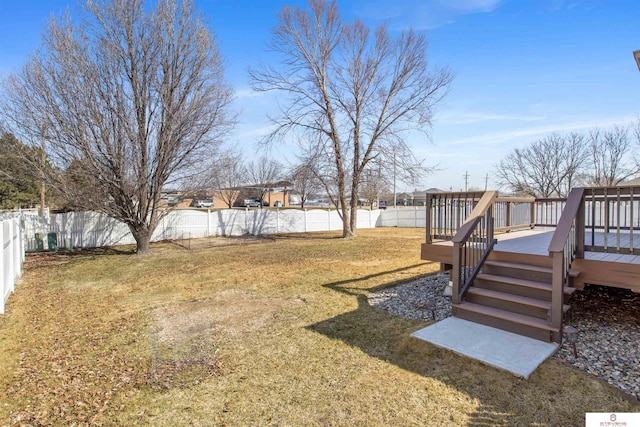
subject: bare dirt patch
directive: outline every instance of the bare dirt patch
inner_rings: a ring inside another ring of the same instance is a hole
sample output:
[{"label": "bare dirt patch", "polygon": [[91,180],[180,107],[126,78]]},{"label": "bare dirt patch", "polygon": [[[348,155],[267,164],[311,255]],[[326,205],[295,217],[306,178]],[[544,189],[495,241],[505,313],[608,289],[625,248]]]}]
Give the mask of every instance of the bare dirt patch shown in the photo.
[{"label": "bare dirt patch", "polygon": [[172,240],[171,242],[187,250],[198,250],[215,247],[219,247],[245,245],[261,244],[274,242],[275,238],[271,236],[262,236],[244,235],[246,236],[222,237],[217,237],[213,236],[200,238],[193,238],[185,237],[181,239]]},{"label": "bare dirt patch", "polygon": [[248,292],[237,288],[219,292],[216,297],[178,303],[156,309],[152,314],[152,323],[149,330],[149,339],[152,355],[151,377],[154,384],[161,388],[181,387],[199,383],[202,379],[221,373],[222,366],[217,354],[221,342],[227,336],[234,336],[257,330],[272,322],[276,313],[285,307],[302,303],[297,299],[273,298],[259,298]]}]

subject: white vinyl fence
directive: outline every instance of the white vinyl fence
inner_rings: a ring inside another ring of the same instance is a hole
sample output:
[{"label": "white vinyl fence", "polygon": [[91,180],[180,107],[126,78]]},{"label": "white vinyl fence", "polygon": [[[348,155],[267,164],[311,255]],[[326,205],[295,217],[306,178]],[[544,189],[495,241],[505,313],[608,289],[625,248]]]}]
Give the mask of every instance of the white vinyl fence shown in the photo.
[{"label": "white vinyl fence", "polygon": [[14,291],[16,283],[22,274],[22,268],[25,253],[24,242],[19,218],[13,218],[0,221],[0,240],[1,244],[0,277],[0,287],[1,291],[0,300],[0,314],[4,313],[6,302],[10,294]]},{"label": "white vinyl fence", "polygon": [[[280,210],[262,209],[237,209],[215,210],[184,209],[174,211],[161,220],[152,237],[152,241],[217,236],[268,235],[288,233],[342,230],[342,221],[336,210],[316,209],[284,209]],[[96,247],[136,243],[126,225],[103,214],[92,212],[70,212],[52,215],[46,219],[33,216],[24,216],[26,250],[51,249],[50,234],[55,233],[53,243],[59,247],[74,248]],[[358,210],[357,225],[359,229],[382,227],[425,227],[425,208],[404,208],[384,210]],[[36,233],[41,242],[39,247],[36,239]]]}]

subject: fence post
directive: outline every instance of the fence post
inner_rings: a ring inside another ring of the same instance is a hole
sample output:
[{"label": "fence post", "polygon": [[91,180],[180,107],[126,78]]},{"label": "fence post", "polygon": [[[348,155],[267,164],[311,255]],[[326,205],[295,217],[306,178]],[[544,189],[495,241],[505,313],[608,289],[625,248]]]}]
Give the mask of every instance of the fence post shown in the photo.
[{"label": "fence post", "polygon": [[26,252],[25,243],[25,236],[26,236],[23,224],[22,219],[18,219],[19,237],[19,248],[18,248],[20,256],[20,276],[22,276],[23,270],[22,268],[25,257],[25,250]]},{"label": "fence post", "polygon": [[328,230],[331,231],[331,209],[329,206],[327,213],[328,211]]},{"label": "fence post", "polygon": [[12,235],[11,245],[10,249],[12,253],[12,278],[11,285],[12,293],[15,289],[15,285],[17,277],[21,276],[21,261],[19,253],[19,225],[14,218],[11,222],[11,237]]},{"label": "fence post", "polygon": [[307,230],[307,209],[305,208],[303,209],[304,215],[304,231],[306,234]]},{"label": "fence post", "polygon": [[211,234],[211,211],[208,207],[207,209],[207,236],[208,238]]},{"label": "fence post", "polygon": [[[7,294],[13,291],[14,273],[12,242],[13,238],[12,234],[13,228],[9,222],[8,235],[3,235],[3,249],[2,260],[6,267],[9,270],[4,272],[5,279],[9,281],[4,285],[5,291],[9,288],[9,292]],[[7,246],[5,250],[4,247],[5,240],[8,242]],[[8,263],[3,261],[8,257]],[[4,224],[2,224],[3,231],[4,233]]]},{"label": "fence post", "polygon": [[280,233],[279,232],[279,208],[276,208],[276,234]]},{"label": "fence post", "polygon": [[5,298],[7,283],[5,283],[5,277],[6,277],[4,269],[4,225],[2,221],[0,221],[0,292],[1,290],[0,299],[0,314],[5,312]]}]

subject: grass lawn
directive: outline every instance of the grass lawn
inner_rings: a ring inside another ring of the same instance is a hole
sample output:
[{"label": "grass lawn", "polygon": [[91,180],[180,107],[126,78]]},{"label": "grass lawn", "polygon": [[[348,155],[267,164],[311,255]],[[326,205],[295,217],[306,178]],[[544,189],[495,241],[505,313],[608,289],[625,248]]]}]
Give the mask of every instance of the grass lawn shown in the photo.
[{"label": "grass lawn", "polygon": [[640,412],[639,403],[597,379],[553,359],[546,362],[526,381],[408,337],[427,323],[401,318],[373,308],[367,302],[368,293],[437,271],[438,265],[419,260],[423,230],[389,228],[359,231],[357,239],[343,240],[335,233],[281,236],[248,244],[205,248],[189,251],[171,244],[154,244],[152,256],[138,257],[128,247],[69,254],[28,256],[24,280],[9,299],[6,313],[0,316],[0,425],[230,425],[368,425],[508,425],[584,425],[584,412]]}]

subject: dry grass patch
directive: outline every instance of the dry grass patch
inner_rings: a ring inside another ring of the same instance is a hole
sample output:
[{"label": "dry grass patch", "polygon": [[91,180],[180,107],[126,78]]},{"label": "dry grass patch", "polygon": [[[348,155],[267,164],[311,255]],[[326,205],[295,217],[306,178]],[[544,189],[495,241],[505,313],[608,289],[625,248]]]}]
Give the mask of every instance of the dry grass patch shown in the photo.
[{"label": "dry grass patch", "polygon": [[[424,230],[378,229],[360,231],[357,239],[343,240],[335,233],[283,236],[260,244],[225,246],[188,251],[169,243],[153,245],[154,256],[138,257],[126,252],[102,251],[34,260],[27,265],[25,281],[10,298],[7,312],[0,321],[0,425],[195,425],[583,425],[585,411],[640,411],[640,406],[614,389],[553,359],[546,362],[526,381],[408,337],[427,323],[394,316],[370,306],[366,296],[378,289],[399,284],[436,271],[438,266],[418,259]],[[159,344],[170,348],[167,367],[161,381],[154,381],[154,352]]]},{"label": "dry grass patch", "polygon": [[268,298],[260,298],[244,290],[238,289],[229,289],[218,292],[214,297],[200,300],[180,302],[166,307],[160,307],[154,310],[152,315],[161,341],[175,341],[198,333],[204,329],[209,329],[221,335],[235,335],[245,332],[253,331],[268,324],[274,320],[273,315],[284,307],[302,303],[300,299]]}]

